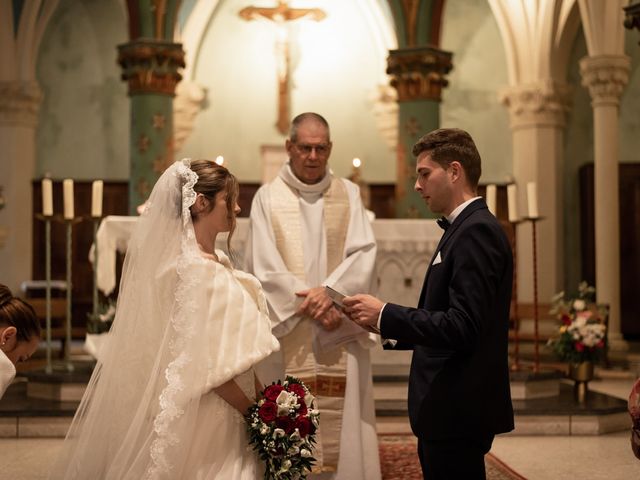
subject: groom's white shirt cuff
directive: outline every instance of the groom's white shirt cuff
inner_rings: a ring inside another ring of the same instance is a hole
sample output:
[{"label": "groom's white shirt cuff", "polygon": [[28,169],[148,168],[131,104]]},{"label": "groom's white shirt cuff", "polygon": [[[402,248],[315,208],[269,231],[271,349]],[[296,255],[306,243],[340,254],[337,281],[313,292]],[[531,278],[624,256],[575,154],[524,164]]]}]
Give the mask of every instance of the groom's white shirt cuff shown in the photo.
[{"label": "groom's white shirt cuff", "polygon": [[[381,344],[384,345],[389,345],[393,347],[397,344],[397,340],[390,339],[386,339],[381,337]],[[379,332],[380,330],[382,313],[387,304],[386,302],[381,309],[378,317],[377,324],[377,328]]]}]

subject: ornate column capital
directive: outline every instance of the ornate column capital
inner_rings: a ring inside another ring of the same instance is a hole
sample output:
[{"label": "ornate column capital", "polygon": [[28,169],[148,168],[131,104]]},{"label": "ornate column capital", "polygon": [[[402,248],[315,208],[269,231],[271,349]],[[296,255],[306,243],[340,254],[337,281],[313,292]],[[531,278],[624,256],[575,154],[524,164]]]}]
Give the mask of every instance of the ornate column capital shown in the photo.
[{"label": "ornate column capital", "polygon": [[391,50],[387,62],[387,73],[392,76],[391,85],[398,90],[398,102],[417,100],[433,100],[440,101],[442,88],[447,86],[448,82],[445,76],[452,68],[452,53],[431,47],[415,47],[395,50]]},{"label": "ornate column capital", "polygon": [[127,81],[129,86],[129,96],[144,93],[153,93],[174,96],[177,83],[183,78],[177,70],[185,67],[184,57],[185,55],[181,44],[158,40],[140,39],[118,46],[118,62],[123,69],[122,80]]},{"label": "ornate column capital", "polygon": [[549,80],[528,84],[506,87],[499,94],[499,100],[509,109],[511,128],[515,129],[534,126],[548,125],[558,127],[564,127],[566,123],[566,115],[570,106],[570,99],[571,87],[566,84],[560,84]]},{"label": "ornate column capital", "polygon": [[592,106],[609,105],[619,106],[619,101],[624,89],[628,82],[630,69],[630,58],[625,55],[600,55],[602,56],[586,57],[580,60],[580,71],[582,78],[582,85],[588,88],[592,101]]},{"label": "ornate column capital", "polygon": [[41,89],[36,82],[5,81],[7,82],[0,82],[0,125],[23,125],[33,127],[37,127],[39,108],[43,97]]}]

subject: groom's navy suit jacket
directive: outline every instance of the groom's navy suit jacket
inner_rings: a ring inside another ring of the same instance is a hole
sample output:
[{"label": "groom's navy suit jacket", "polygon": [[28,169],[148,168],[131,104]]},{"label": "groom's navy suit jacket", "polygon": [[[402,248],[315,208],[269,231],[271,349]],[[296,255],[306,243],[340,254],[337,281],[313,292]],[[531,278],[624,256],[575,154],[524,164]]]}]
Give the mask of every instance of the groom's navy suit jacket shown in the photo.
[{"label": "groom's navy suit jacket", "polygon": [[380,325],[382,338],[398,340],[395,349],[413,349],[409,383],[408,407],[412,431],[419,437],[428,441],[464,437],[486,436],[509,431],[514,427],[509,382],[508,353],[508,324],[512,285],[513,262],[510,244],[498,221],[488,210],[484,200],[476,199],[464,209],[444,233],[428,268],[417,308],[410,308],[388,303],[383,309]]}]

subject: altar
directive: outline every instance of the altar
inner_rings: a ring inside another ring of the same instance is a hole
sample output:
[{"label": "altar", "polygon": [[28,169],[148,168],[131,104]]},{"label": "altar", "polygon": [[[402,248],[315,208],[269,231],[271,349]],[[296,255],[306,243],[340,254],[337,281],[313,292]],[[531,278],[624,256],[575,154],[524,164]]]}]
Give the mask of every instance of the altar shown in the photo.
[{"label": "altar", "polygon": [[[378,248],[376,265],[377,287],[375,294],[384,300],[409,306],[416,306],[426,269],[443,233],[434,220],[416,219],[376,219],[371,222]],[[109,295],[116,289],[116,270],[117,252],[125,252],[130,237],[138,217],[132,216],[106,216],[101,223],[96,236],[97,262],[97,285],[102,294]],[[238,262],[238,268],[243,268],[243,257],[249,224],[249,218],[237,218],[237,225],[231,245]],[[226,249],[226,235],[220,235],[217,241],[219,248]]]}]

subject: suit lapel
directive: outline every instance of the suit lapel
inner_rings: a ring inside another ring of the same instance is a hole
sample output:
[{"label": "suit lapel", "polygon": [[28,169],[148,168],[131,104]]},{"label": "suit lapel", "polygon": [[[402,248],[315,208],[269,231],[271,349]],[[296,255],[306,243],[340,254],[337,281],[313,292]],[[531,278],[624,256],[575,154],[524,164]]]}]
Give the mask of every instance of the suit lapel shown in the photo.
[{"label": "suit lapel", "polygon": [[475,212],[483,208],[487,208],[484,199],[480,198],[470,203],[458,216],[444,233],[439,242],[432,258],[426,272],[419,300],[418,307],[419,308],[423,305],[426,294],[426,289],[427,283],[432,266],[435,259],[444,246],[453,235],[453,234],[465,221],[468,218]]}]

